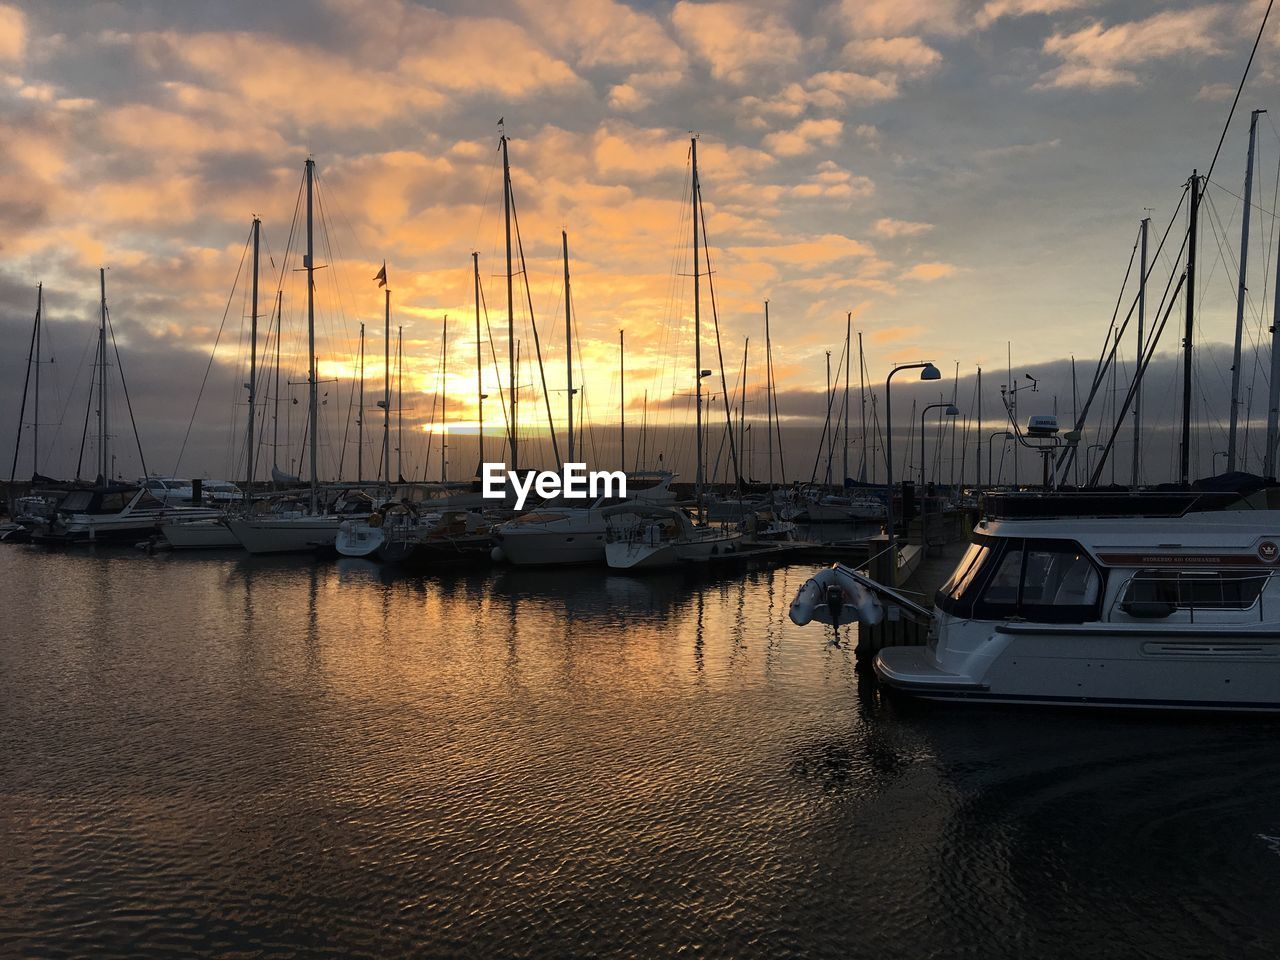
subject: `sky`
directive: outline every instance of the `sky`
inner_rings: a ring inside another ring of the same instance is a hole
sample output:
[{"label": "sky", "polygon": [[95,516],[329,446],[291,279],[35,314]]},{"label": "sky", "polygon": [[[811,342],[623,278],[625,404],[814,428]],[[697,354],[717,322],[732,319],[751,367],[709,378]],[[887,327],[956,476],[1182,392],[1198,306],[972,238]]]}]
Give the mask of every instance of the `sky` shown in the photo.
[{"label": "sky", "polygon": [[[734,398],[747,336],[747,417],[764,417],[763,301],[769,300],[778,407],[801,447],[821,432],[827,350],[838,371],[849,313],[878,390],[893,363],[932,359],[963,396],[980,365],[988,420],[1000,408],[999,384],[1034,371],[1046,381],[1019,405],[1068,408],[1071,356],[1086,386],[1117,302],[1141,218],[1151,216],[1153,251],[1193,169],[1208,167],[1266,3],[1123,3],[1092,0],[908,0],[628,3],[592,0],[441,3],[279,2],[185,4],[136,2],[0,4],[0,449],[12,451],[38,281],[44,284],[50,363],[43,366],[40,472],[73,472],[88,404],[88,351],[96,334],[99,267],[107,267],[107,301],[149,471],[238,476],[245,397],[247,239],[251,216],[263,218],[263,301],[284,294],[282,462],[297,463],[306,377],[298,237],[289,245],[305,158],[315,158],[324,208],[317,352],[325,403],[323,470],[353,470],[351,392],[360,321],[369,324],[364,457],[377,457],[384,300],[372,276],[387,262],[395,327],[404,326],[404,412],[416,470],[428,471],[423,443],[446,395],[453,431],[476,432],[473,251],[477,251],[492,337],[483,332],[487,435],[502,432],[497,396],[508,384],[499,117],[507,137],[529,289],[517,286],[516,333],[524,360],[534,355],[531,303],[557,432],[565,422],[562,229],[568,234],[582,411],[609,445],[622,391],[634,444],[646,414],[669,446],[666,464],[688,457],[655,424],[686,424],[693,378],[688,142],[695,133],[723,365],[705,325],[702,356],[721,429],[720,369]],[[1280,21],[1269,25],[1209,187],[1198,289],[1200,343],[1231,341],[1249,110],[1280,105]],[[1265,395],[1268,334],[1280,133],[1269,114],[1259,120],[1246,342],[1249,390]],[[547,415],[535,365],[522,366],[519,419],[545,460]],[[1196,392],[1204,428],[1220,433],[1226,401],[1217,387]],[[899,428],[932,393],[904,381],[893,398]],[[121,472],[138,471],[127,421],[113,426]],[[459,436],[452,473],[467,476],[477,453]],[[1203,381],[1222,381],[1223,350],[1204,351]],[[618,330],[626,330],[626,387],[618,390]],[[440,371],[442,320],[451,317],[447,377]],[[1152,277],[1163,290],[1179,235]],[[1213,435],[1197,446],[1205,466],[1222,443]],[[1157,351],[1178,349],[1172,330]]]}]

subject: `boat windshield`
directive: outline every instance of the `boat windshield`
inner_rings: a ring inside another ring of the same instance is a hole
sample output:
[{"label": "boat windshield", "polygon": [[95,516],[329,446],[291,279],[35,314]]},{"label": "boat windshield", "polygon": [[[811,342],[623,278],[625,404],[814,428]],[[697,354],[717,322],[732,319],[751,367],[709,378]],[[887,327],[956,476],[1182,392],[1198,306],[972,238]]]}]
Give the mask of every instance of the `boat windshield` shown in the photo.
[{"label": "boat windshield", "polygon": [[84,490],[70,492],[63,498],[59,505],[61,509],[71,512],[78,512],[86,510],[90,505],[92,498],[92,492]]},{"label": "boat windshield", "polygon": [[977,573],[982,567],[984,560],[991,550],[985,542],[973,542],[969,547],[949,579],[940,589],[941,595],[953,600],[959,599],[966,591]]},{"label": "boat windshield", "polygon": [[937,595],[936,606],[954,615],[979,619],[1006,619],[1014,616],[1045,622],[1086,622],[1100,617],[1102,590],[1102,574],[1091,558],[1078,543],[1068,540],[979,537],[965,554],[952,577]]},{"label": "boat windshield", "polygon": [[524,524],[538,524],[549,523],[568,519],[568,515],[540,509],[538,510],[515,518],[512,522],[517,525]]}]

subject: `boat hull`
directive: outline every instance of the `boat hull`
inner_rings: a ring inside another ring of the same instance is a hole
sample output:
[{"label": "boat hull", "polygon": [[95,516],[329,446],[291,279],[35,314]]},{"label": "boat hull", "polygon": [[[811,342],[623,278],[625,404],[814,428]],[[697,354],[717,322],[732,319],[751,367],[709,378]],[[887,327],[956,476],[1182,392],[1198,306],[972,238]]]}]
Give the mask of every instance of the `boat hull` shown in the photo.
[{"label": "boat hull", "polygon": [[578,565],[601,564],[605,563],[605,532],[602,524],[598,529],[570,531],[531,531],[505,532],[498,537],[498,544],[501,549],[503,560],[514,565],[531,566]]},{"label": "boat hull", "polygon": [[357,558],[374,556],[384,545],[387,539],[381,527],[373,527],[365,522],[347,521],[340,525],[335,537],[334,546],[340,556]]},{"label": "boat hull", "polygon": [[238,548],[240,543],[225,523],[219,520],[202,521],[164,524],[159,530],[173,549],[219,549]]},{"label": "boat hull", "polygon": [[[1257,631],[1210,628],[1193,631],[1175,631],[1118,629],[1022,625],[994,630],[991,643],[999,649],[973,662],[973,669],[948,671],[927,647],[893,647],[880,651],[875,660],[876,675],[891,689],[914,697],[936,700],[1117,708],[1229,711],[1280,712],[1280,630]],[[1071,644],[1070,656],[1063,655],[1063,642]]]},{"label": "boat hull", "polygon": [[310,552],[334,546],[341,518],[335,517],[300,517],[256,520],[229,520],[228,526],[239,543],[251,554]]},{"label": "boat hull", "polygon": [[617,541],[606,544],[605,551],[607,564],[611,569],[622,570],[651,569],[668,569],[679,565],[681,561],[676,551],[675,544],[670,542],[651,544],[629,541]]}]

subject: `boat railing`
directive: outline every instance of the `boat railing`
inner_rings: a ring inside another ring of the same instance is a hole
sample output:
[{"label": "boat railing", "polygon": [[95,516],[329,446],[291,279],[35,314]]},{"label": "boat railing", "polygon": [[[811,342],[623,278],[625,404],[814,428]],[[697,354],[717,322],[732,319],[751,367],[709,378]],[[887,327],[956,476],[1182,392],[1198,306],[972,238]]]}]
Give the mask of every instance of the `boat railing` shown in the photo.
[{"label": "boat railing", "polygon": [[1259,623],[1266,620],[1264,601],[1270,583],[1277,571],[1252,572],[1235,570],[1191,571],[1139,571],[1127,578],[1116,592],[1108,619],[1113,619],[1117,611],[1130,618],[1143,620],[1168,618],[1180,611],[1185,611],[1189,622],[1195,623],[1197,614],[1256,613]]}]

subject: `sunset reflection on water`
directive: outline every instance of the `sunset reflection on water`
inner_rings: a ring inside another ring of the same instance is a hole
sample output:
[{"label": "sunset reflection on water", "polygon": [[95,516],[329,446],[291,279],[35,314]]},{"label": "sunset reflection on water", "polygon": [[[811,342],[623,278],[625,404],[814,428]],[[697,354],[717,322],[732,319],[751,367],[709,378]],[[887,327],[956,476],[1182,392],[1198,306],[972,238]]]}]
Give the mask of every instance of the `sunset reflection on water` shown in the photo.
[{"label": "sunset reflection on water", "polygon": [[1280,784],[1280,758],[1268,747],[1275,725],[993,710],[907,710],[885,700],[822,628],[795,628],[785,615],[810,566],[712,576],[615,577],[596,570],[476,570],[409,576],[363,561],[324,562],[9,549],[0,551],[8,614],[0,628],[0,837],[0,952],[22,956],[306,953],[320,955],[667,956],[689,949],[720,956],[930,956],[959,952],[1064,956],[1096,924],[1138,929],[1165,955],[1186,955],[1229,929],[1263,942],[1276,931],[1275,852],[1257,837],[1280,835],[1269,799]]}]

